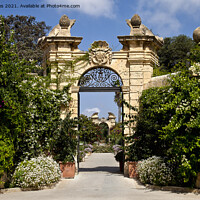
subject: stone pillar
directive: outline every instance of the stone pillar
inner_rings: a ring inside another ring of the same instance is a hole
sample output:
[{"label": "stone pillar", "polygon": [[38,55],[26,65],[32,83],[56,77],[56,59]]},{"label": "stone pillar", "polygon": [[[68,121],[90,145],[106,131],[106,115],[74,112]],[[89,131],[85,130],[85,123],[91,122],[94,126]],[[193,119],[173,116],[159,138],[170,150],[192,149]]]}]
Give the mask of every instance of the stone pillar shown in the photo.
[{"label": "stone pillar", "polygon": [[[158,64],[157,50],[161,47],[163,43],[163,39],[154,35],[146,26],[141,23],[140,17],[136,14],[130,20],[126,20],[131,29],[130,35],[126,36],[118,36],[119,42],[123,45],[122,52],[128,52],[127,61],[127,65],[129,76],[129,82],[127,86],[123,87],[127,89],[127,92],[123,92],[124,94],[124,100],[136,108],[139,108],[139,98],[142,92],[144,84],[148,83],[151,79],[153,72],[153,66]],[[129,108],[124,108],[124,114],[135,115],[136,113],[135,111]],[[132,134],[131,129],[125,129],[125,134]],[[124,120],[130,120],[125,117]]]},{"label": "stone pillar", "polygon": [[68,111],[71,111],[72,115],[71,117],[73,118],[78,117],[78,111],[79,113],[78,108],[79,104],[78,100],[79,101],[78,97],[79,93],[79,88],[81,87],[77,86],[72,86],[71,89],[71,97],[72,99],[70,105],[70,110]]},{"label": "stone pillar", "polygon": [[[130,87],[128,86],[122,86],[123,100],[128,103],[130,104]],[[125,105],[123,105],[123,109],[124,121],[128,121],[130,120],[129,115],[130,117],[130,108]],[[130,135],[131,133],[131,129],[132,127],[130,125],[129,123],[129,125],[125,125],[124,128],[124,136],[126,137]],[[126,161],[124,164],[124,176],[126,176],[127,178],[128,174],[128,164]],[[129,144],[125,143],[124,145],[125,147]],[[125,158],[126,160],[126,157]]]},{"label": "stone pillar", "polygon": [[114,127],[116,123],[116,117],[113,113],[109,112],[108,113],[109,117],[108,115],[108,120],[105,121],[110,122],[110,128]]},{"label": "stone pillar", "polygon": [[[69,73],[68,77],[70,77],[71,76],[69,67],[67,67],[66,62],[71,61],[73,56],[73,53],[81,51],[78,49],[78,45],[82,42],[82,37],[77,37],[71,36],[70,30],[73,25],[74,25],[75,21],[75,20],[70,19],[65,15],[63,15],[60,20],[58,25],[55,26],[51,31],[48,36],[43,37],[38,40],[38,44],[40,47],[44,52],[43,59],[43,64],[44,74],[46,77],[49,73],[50,75],[52,80],[56,80],[56,78],[59,84],[53,83],[51,83],[50,88],[55,89],[59,88],[59,89],[68,84],[68,81],[64,80],[65,81],[58,81],[61,80],[56,77],[60,76],[63,69],[65,70],[65,76]],[[64,78],[64,73],[63,76]]]},{"label": "stone pillar", "polygon": [[[128,103],[130,102],[130,87],[128,86],[122,86],[123,100]],[[129,121],[130,117],[129,119],[130,112],[130,108],[125,105],[123,105],[123,116],[124,114],[123,120],[125,121]],[[124,131],[124,136],[126,136],[130,135],[130,126],[126,125],[125,124]]]},{"label": "stone pillar", "polygon": [[[44,74],[46,77],[49,73],[52,81],[50,88],[53,89],[61,89],[72,81],[69,79],[73,77],[70,67],[66,63],[71,61],[73,58],[73,54],[80,51],[77,46],[81,43],[82,37],[77,37],[71,36],[70,30],[73,25],[76,21],[70,19],[65,15],[63,15],[60,20],[58,25],[55,26],[51,31],[48,36],[40,38],[38,41],[38,45],[44,50],[43,63]],[[78,95],[79,87],[72,87],[71,90],[71,94],[72,100],[70,104],[70,111],[72,111],[72,117],[78,117]],[[62,106],[61,109],[61,118],[65,118],[67,112],[69,112],[66,107]],[[55,80],[57,83],[52,82]],[[65,74],[62,72],[64,70]]]},{"label": "stone pillar", "polygon": [[[163,39],[156,36],[144,25],[141,22],[140,17],[136,14],[130,20],[126,20],[131,29],[129,36],[118,36],[119,42],[123,45],[122,52],[127,52],[127,65],[129,76],[129,81],[127,86],[123,86],[122,90],[123,92],[124,100],[134,107],[138,109],[139,107],[139,98],[142,92],[144,84],[148,83],[151,79],[153,72],[153,66],[158,64],[157,50],[161,47],[163,43]],[[124,107],[124,115],[125,113],[124,121],[130,121],[128,115],[133,116],[137,114],[137,112],[130,108]],[[126,126],[124,132],[125,136],[134,134],[133,131],[134,122],[128,126]],[[124,173],[126,177],[128,174],[128,165],[126,162],[124,165]],[[128,143],[124,145],[129,145]]]}]

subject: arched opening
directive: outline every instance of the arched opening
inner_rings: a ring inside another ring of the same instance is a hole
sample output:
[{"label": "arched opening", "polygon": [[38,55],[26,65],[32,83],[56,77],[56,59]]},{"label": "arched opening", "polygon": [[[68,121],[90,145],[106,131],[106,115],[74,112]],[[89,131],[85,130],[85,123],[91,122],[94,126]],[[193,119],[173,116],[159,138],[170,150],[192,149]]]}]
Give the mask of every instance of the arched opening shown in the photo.
[{"label": "arched opening", "polygon": [[[86,93],[90,94],[91,93],[96,94],[91,98],[93,99],[89,98],[87,99],[88,103],[100,100],[103,98],[106,99],[106,102],[104,100],[104,104],[108,105],[109,104],[106,104],[111,102],[107,101],[106,96],[105,94],[112,93],[113,95],[113,104],[116,104],[118,108],[117,113],[118,114],[113,113],[119,118],[118,122],[123,122],[122,115],[123,117],[122,112],[123,108],[122,101],[123,97],[122,88],[123,83],[121,78],[114,70],[107,67],[102,67],[102,66],[97,68],[93,68],[85,72],[80,78],[78,84],[79,88],[79,92],[78,105],[79,105],[78,109],[78,113],[79,117],[81,113],[80,104],[81,99],[80,98],[80,93]],[[99,112],[98,111],[97,107],[95,111],[95,109],[91,110],[93,115],[94,112]],[[112,110],[107,110],[106,114],[107,113],[112,113]],[[105,116],[100,116],[103,117],[107,117]],[[94,98],[94,96],[96,97],[98,98]]]},{"label": "arched opening", "polygon": [[90,88],[102,88],[100,89],[107,88],[119,88],[123,85],[122,80],[118,74],[112,70],[106,67],[97,67],[99,68],[95,68],[91,69],[82,75],[80,79],[78,84],[80,87],[80,91],[83,90],[83,91]]},{"label": "arched opening", "polygon": [[[108,108],[103,112],[108,113],[109,113],[109,117],[108,117],[111,121],[114,120],[114,126],[116,122],[114,117],[113,119],[114,114],[116,117],[118,114],[118,105],[114,100],[116,99],[114,99],[117,93],[121,93],[120,97],[123,98],[122,87],[123,85],[121,77],[112,69],[108,68],[109,67],[99,66],[101,67],[96,67],[89,70],[84,73],[80,78],[78,84],[79,88],[78,109],[78,115],[81,116],[81,114],[87,114],[82,112],[84,111],[82,101],[87,102],[87,106],[94,105],[93,103],[96,102],[96,110],[92,107],[88,107],[88,111],[90,109],[93,113],[87,117],[91,117],[94,112],[98,112],[102,110],[99,109],[100,103],[98,105],[99,99],[104,105],[102,109]],[[109,135],[110,131],[109,126],[104,120],[98,124],[100,129],[99,132],[102,135],[100,143],[101,142],[105,144],[109,142]],[[124,121],[123,120],[123,114],[119,114],[122,116],[116,118],[120,118],[120,122]],[[110,110],[112,106],[111,104],[115,105],[115,111],[111,110]],[[123,106],[121,103],[121,113],[123,113]],[[101,118],[107,118],[107,116],[102,116],[100,115]],[[86,95],[87,97],[85,98],[82,97]]]}]

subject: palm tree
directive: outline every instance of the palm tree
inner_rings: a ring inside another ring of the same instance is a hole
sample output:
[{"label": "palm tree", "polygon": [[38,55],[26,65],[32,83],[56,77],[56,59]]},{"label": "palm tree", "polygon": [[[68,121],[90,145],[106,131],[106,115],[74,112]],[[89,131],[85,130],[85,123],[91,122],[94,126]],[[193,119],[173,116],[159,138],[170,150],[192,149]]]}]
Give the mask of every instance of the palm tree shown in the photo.
[{"label": "palm tree", "polygon": [[114,101],[116,104],[117,102],[118,110],[118,122],[121,122],[121,114],[122,100],[123,102],[122,97],[122,93],[120,92],[115,92]]}]

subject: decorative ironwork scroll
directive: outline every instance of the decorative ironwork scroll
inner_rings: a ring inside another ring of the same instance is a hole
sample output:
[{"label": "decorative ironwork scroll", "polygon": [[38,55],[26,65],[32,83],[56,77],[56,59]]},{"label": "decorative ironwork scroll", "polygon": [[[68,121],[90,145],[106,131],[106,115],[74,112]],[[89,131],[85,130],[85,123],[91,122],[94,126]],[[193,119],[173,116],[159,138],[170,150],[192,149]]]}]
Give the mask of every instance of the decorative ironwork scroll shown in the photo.
[{"label": "decorative ironwork scroll", "polygon": [[81,77],[79,82],[79,86],[84,87],[118,87],[122,86],[122,81],[120,77],[113,71],[109,69],[101,67],[97,68],[96,68],[89,71]]}]

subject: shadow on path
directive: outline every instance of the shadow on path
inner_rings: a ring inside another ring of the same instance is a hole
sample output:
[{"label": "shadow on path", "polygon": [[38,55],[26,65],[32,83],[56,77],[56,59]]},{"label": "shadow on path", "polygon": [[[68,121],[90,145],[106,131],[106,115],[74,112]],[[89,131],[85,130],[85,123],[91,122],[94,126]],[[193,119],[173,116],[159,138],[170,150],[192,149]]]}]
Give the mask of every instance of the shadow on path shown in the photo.
[{"label": "shadow on path", "polygon": [[122,172],[120,172],[119,167],[102,166],[97,166],[99,167],[87,168],[89,167],[85,168],[83,167],[79,169],[79,172],[106,172],[114,174],[122,174]]}]

